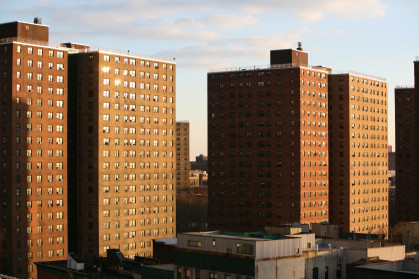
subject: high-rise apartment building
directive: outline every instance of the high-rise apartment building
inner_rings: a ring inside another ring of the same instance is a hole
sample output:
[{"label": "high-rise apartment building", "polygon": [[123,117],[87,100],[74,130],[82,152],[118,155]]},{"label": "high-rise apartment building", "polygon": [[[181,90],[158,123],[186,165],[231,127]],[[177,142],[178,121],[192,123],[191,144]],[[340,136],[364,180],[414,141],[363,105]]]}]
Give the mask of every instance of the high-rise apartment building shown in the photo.
[{"label": "high-rise apartment building", "polygon": [[419,220],[419,196],[416,178],[416,174],[419,164],[418,145],[416,124],[419,123],[419,116],[416,112],[419,107],[419,103],[416,98],[419,88],[419,59],[414,62],[414,69],[415,83],[414,87],[406,88],[395,88],[395,107],[396,141],[396,194],[395,203],[396,223],[402,221],[415,221]]},{"label": "high-rise apartment building", "polygon": [[371,233],[387,234],[388,230],[388,153],[387,84],[384,79],[353,72],[329,75],[329,118],[330,206],[330,222],[339,225],[340,230],[344,232]]},{"label": "high-rise apartment building", "polygon": [[176,173],[177,187],[182,188],[190,187],[191,186],[189,178],[191,166],[189,159],[189,122],[185,121],[176,122]]},{"label": "high-rise apartment building", "polygon": [[[132,258],[136,255],[149,257],[152,253],[152,239],[176,237],[175,194],[176,181],[175,116],[175,64],[173,60],[159,60],[129,53],[101,50],[96,50],[78,45],[79,50],[71,54],[69,62],[72,66],[70,73],[72,89],[69,97],[76,105],[72,115],[76,122],[71,125],[77,130],[75,149],[77,170],[77,230],[78,254],[86,257],[106,255],[106,249],[119,249],[127,257]],[[65,44],[71,48],[73,44]]]},{"label": "high-rise apartment building", "polygon": [[1,220],[0,225],[0,273],[11,275],[21,278],[36,278],[36,267],[33,262],[63,260],[67,258],[67,142],[67,49],[53,46],[48,44],[49,28],[35,18],[35,23],[15,22],[0,24],[0,65],[1,77],[0,81],[1,99],[1,125],[0,136],[1,140],[0,199],[1,204],[0,211]]},{"label": "high-rise apartment building", "polygon": [[241,231],[258,230],[267,225],[277,225],[294,222],[309,224],[329,220],[328,203],[329,198],[328,171],[328,79],[330,68],[308,66],[308,53],[299,50],[272,50],[270,66],[229,69],[208,73],[208,153],[209,163],[208,170],[209,228],[215,229]]}]

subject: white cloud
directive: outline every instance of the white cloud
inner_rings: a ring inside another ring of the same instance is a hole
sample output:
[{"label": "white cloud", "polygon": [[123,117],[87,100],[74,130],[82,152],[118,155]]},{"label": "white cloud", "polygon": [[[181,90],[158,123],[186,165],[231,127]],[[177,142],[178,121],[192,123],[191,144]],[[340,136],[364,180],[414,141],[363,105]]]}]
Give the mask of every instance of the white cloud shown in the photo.
[{"label": "white cloud", "polygon": [[168,51],[158,53],[158,55],[165,56],[175,56],[178,64],[183,67],[196,68],[202,68],[207,69],[243,66],[255,64],[265,65],[269,64],[269,50],[273,49],[290,48],[300,39],[299,35],[278,32],[269,36],[262,36],[238,38],[223,38],[218,40],[210,41],[192,46],[183,47]]},{"label": "white cloud", "polygon": [[306,12],[299,12],[298,15],[297,15],[300,20],[304,22],[309,22],[307,23],[318,21],[322,19],[324,15],[320,12],[310,12],[304,11]]},{"label": "white cloud", "polygon": [[204,21],[204,22],[212,25],[216,25],[224,27],[243,27],[248,25],[252,25],[258,23],[258,21],[256,17],[250,15],[246,16],[239,16],[223,14],[219,14],[215,15],[211,15],[207,17]]}]

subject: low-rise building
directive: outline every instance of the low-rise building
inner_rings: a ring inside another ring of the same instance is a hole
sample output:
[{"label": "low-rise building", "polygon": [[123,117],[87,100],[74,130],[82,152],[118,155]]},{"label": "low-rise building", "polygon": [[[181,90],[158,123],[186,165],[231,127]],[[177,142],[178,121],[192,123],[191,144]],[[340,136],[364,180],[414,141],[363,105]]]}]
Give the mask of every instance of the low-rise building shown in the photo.
[{"label": "low-rise building", "polygon": [[68,254],[68,261],[36,262],[37,268],[37,274],[38,278],[49,279],[67,279],[122,279],[120,278],[135,279],[139,278],[146,279],[152,279],[156,278],[163,279],[173,279],[174,268],[173,264],[165,264],[161,265],[151,264],[144,264],[137,260],[132,260],[124,257],[124,255],[117,249],[107,249],[107,257],[101,257],[93,259],[84,259],[72,254]]},{"label": "low-rise building", "polygon": [[265,231],[261,232],[237,233],[222,231],[218,231],[195,233],[184,233],[178,235],[178,246],[175,252],[175,278],[211,278],[242,279],[265,278],[346,278],[346,266],[362,259],[374,258],[387,261],[396,261],[405,259],[405,245],[390,245],[380,241],[360,240],[346,240],[326,238],[317,240],[314,233],[300,233],[301,230],[289,230],[298,232],[296,234],[284,235],[276,234],[275,228],[269,228]]}]

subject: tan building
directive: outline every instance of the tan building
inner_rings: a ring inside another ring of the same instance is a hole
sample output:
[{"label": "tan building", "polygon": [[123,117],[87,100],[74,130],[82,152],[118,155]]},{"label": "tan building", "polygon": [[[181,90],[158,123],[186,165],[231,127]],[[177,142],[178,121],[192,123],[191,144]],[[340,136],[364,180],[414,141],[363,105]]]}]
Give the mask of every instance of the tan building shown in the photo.
[{"label": "tan building", "polygon": [[176,122],[176,179],[177,187],[180,188],[190,187],[189,178],[189,173],[191,168],[189,160],[189,149],[190,143],[189,138],[189,122],[185,121]]},{"label": "tan building", "polygon": [[175,134],[175,61],[144,57],[135,54],[85,48],[70,56],[70,63],[77,66],[72,69],[73,83],[77,87],[71,92],[73,98],[77,98],[77,158],[78,254],[84,257],[104,256],[109,248],[119,249],[127,258],[132,258],[136,255],[148,257],[152,256],[152,239],[176,237],[176,219]]},{"label": "tan building", "polygon": [[353,72],[329,75],[329,129],[330,143],[329,147],[330,163],[330,223],[338,224],[341,231],[348,232],[384,234],[388,234],[388,176],[387,87],[387,82],[383,79]]},{"label": "tan building", "polygon": [[275,226],[286,223],[298,222],[305,224],[317,223],[329,220],[328,202],[329,198],[328,171],[328,78],[329,68],[308,66],[308,53],[298,50],[271,50],[271,65],[262,67],[254,66],[208,72],[208,163],[209,229],[243,231],[258,230],[266,226]]},{"label": "tan building", "polygon": [[2,154],[1,158],[0,183],[0,214],[1,218],[0,227],[0,273],[15,276],[19,278],[37,278],[35,262],[63,260],[67,258],[68,233],[67,220],[67,69],[67,49],[48,45],[49,27],[35,19],[35,23],[15,22],[0,24],[0,69],[1,73],[0,86],[2,93],[1,101],[2,121],[2,128],[0,132]]}]

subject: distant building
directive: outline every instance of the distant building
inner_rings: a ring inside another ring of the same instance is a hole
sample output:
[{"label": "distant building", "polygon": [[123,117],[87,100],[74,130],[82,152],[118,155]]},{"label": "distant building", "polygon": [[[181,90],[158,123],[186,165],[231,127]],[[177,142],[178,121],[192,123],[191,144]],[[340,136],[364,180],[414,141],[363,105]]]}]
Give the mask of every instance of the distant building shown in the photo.
[{"label": "distant building", "polygon": [[264,227],[296,222],[306,224],[317,223],[329,220],[328,129],[328,84],[329,68],[308,66],[308,53],[298,49],[271,50],[271,65],[262,67],[255,66],[213,71],[208,73],[208,150],[209,161],[208,180],[209,202],[208,218],[210,229],[242,231],[258,230]]},{"label": "distant building", "polygon": [[193,187],[203,186],[207,186],[208,175],[206,171],[196,170],[191,170],[189,176],[190,185]]},{"label": "distant building", "polygon": [[316,239],[312,233],[296,233],[288,235],[277,234],[275,229],[271,227],[270,231],[237,233],[222,231],[217,231],[198,233],[188,233],[178,234],[178,242],[175,254],[175,279],[188,278],[194,279],[199,278],[238,278],[242,279],[271,278],[347,278],[347,265],[363,259],[373,258],[384,261],[399,261],[405,258],[405,245],[390,245],[379,241],[326,239]]},{"label": "distant building", "polygon": [[417,125],[419,122],[419,102],[417,98],[419,91],[419,58],[414,63],[414,75],[415,83],[414,87],[399,87],[395,89],[395,115],[396,119],[395,123],[396,129],[395,133],[396,137],[396,172],[397,176],[396,189],[396,222],[405,221],[415,221],[419,220],[419,187],[417,174],[419,170],[419,152],[417,144],[418,140],[416,136],[418,132]]},{"label": "distant building", "polygon": [[208,157],[201,154],[202,155],[196,156],[196,161],[191,161],[191,170],[195,170],[208,171]]},{"label": "distant building", "polygon": [[389,145],[388,156],[388,163],[389,161],[388,167],[389,171],[396,170],[396,152],[393,152],[392,148],[393,147]]},{"label": "distant building", "polygon": [[183,188],[190,187],[189,176],[190,169],[189,154],[190,141],[189,132],[189,126],[190,128],[189,122],[176,122],[176,183],[178,188]]},{"label": "distant building", "polygon": [[49,28],[36,17],[33,24],[19,21],[0,24],[0,70],[2,74],[0,85],[2,91],[1,106],[3,120],[0,135],[2,147],[0,178],[0,215],[3,219],[0,223],[0,274],[12,275],[21,278],[37,278],[35,262],[66,259],[68,250],[67,195],[68,178],[67,173],[67,144],[68,82],[67,76],[68,68],[68,49],[49,44]]}]

